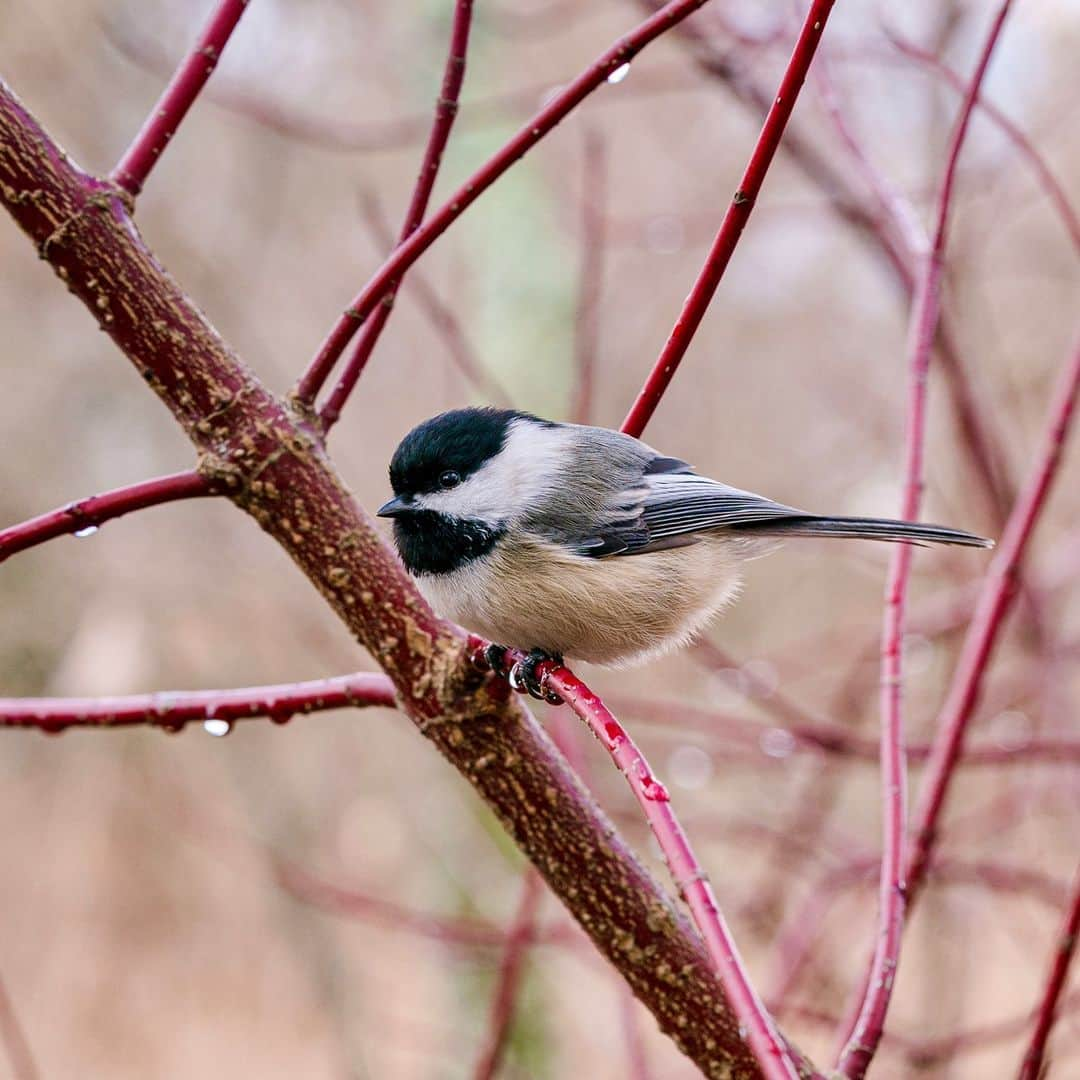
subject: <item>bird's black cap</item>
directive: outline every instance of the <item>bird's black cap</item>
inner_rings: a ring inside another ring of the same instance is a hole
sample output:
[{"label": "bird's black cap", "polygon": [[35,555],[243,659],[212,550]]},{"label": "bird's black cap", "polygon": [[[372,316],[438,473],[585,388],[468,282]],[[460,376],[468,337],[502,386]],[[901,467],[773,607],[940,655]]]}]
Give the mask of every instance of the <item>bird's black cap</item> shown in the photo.
[{"label": "bird's black cap", "polygon": [[416,495],[439,490],[439,476],[446,470],[454,470],[464,479],[500,452],[505,443],[509,427],[514,420],[525,420],[549,427],[551,423],[521,411],[490,408],[464,408],[445,412],[420,424],[404,437],[394,453],[389,470],[391,485],[396,495]]}]

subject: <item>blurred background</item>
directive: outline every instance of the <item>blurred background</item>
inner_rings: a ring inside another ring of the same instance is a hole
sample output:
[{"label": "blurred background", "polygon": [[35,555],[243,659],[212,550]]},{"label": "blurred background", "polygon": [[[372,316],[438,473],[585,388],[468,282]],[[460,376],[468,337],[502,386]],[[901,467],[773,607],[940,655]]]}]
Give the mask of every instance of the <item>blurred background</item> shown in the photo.
[{"label": "blurred background", "polygon": [[[43,1077],[471,1077],[485,1041],[503,934],[523,895],[523,862],[471,791],[399,714],[374,709],[239,725],[228,738],[143,730],[0,735],[0,975]],[[385,462],[408,427],[445,407],[502,399],[545,415],[618,426],[671,326],[740,175],[805,4],[761,2],[710,5],[603,88],[477,203],[420,263],[330,444],[340,470],[368,509],[387,498]],[[728,482],[819,512],[894,515],[900,505],[908,293],[887,256],[873,190],[836,122],[927,224],[959,95],[896,36],[968,75],[996,5],[986,0],[844,1],[825,34],[823,74],[809,80],[791,125],[798,155],[781,151],[744,240],[647,440]],[[803,540],[749,567],[744,598],[699,647],[627,672],[582,671],[628,723],[671,791],[760,988],[792,1038],[822,1064],[873,939],[879,827],[877,653],[887,548]],[[214,78],[139,198],[138,220],[148,244],[269,386],[284,392],[385,252],[410,196],[442,71],[451,0],[389,6],[369,0],[253,0]],[[1080,836],[1078,764],[1023,754],[1039,735],[1080,734],[1080,439],[1074,439],[1025,569],[1026,590],[1004,636],[971,731],[992,762],[962,768],[948,804],[937,864],[908,929],[886,1041],[871,1075],[963,1078],[1011,1075],[1028,1034]],[[278,548],[226,502],[196,501],[151,510],[20,554],[0,568],[0,695],[89,695],[286,682],[372,666]],[[999,491],[1013,492],[1037,450],[1050,389],[1076,334],[1080,258],[1043,185],[999,127],[978,114],[964,154],[948,255],[944,315],[971,394],[990,434]],[[192,465],[192,451],[172,419],[9,221],[0,223],[0,526],[99,491]],[[212,6],[208,0],[0,0],[0,74],[83,167],[105,174],[116,162]],[[501,1076],[696,1076],[549,896],[543,896]],[[647,12],[631,0],[478,0],[461,109],[436,191],[437,204],[546,99]],[[1014,5],[985,92],[1028,136],[1065,191],[1080,204],[1078,5],[1032,0]],[[904,706],[913,745],[930,738],[987,558],[979,552],[918,550],[912,587]],[[1002,521],[959,431],[947,379],[931,376],[924,517],[996,536]],[[644,857],[663,870],[623,779],[557,709],[543,714],[578,743],[587,781]],[[1080,1014],[1070,998],[1051,1042],[1054,1077],[1079,1069]],[[829,752],[794,734],[815,722],[848,728],[855,752]]]}]

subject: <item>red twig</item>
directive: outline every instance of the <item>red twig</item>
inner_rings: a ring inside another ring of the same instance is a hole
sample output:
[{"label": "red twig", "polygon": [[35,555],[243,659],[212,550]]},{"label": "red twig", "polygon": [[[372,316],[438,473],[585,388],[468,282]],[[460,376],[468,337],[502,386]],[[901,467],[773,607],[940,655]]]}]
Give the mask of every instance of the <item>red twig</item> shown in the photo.
[{"label": "red twig", "polygon": [[707,0],[673,0],[615,43],[581,74],[566,86],[475,173],[403,243],[396,248],[342,315],[297,384],[294,395],[302,404],[311,405],[346,347],[360,326],[370,315],[388,289],[475,200],[614,72],[627,63],[651,42],[703,5]]},{"label": "red twig", "polygon": [[[913,548],[899,544],[892,555],[883,624],[881,692],[882,724],[881,743],[883,846],[879,892],[879,916],[876,942],[856,1018],[838,1060],[839,1073],[854,1080],[863,1078],[881,1039],[898,963],[905,904],[906,761],[903,748],[902,685],[902,654],[906,602]],[[909,330],[910,382],[907,421],[905,487],[900,516],[910,521],[918,518],[921,500],[926,417],[926,387],[931,350],[937,333],[946,238],[958,164],[978,94],[1012,2],[1004,0],[991,26],[952,132],[936,207],[936,222],[932,242],[917,284]]]},{"label": "red twig", "polygon": [[0,979],[0,1036],[5,1046],[13,1080],[38,1080],[40,1073],[35,1059],[4,982]]},{"label": "red twig", "polygon": [[[456,0],[440,95],[436,103],[435,114],[418,176],[399,236],[399,246],[422,224],[458,108],[458,102],[465,75],[466,59],[472,16],[473,0]],[[404,276],[404,272],[391,281],[382,296],[380,305],[367,322],[346,365],[344,373],[320,413],[323,430],[328,431],[339,418],[342,409],[372,353],[390,316],[396,292]]]},{"label": "red twig", "polygon": [[0,727],[37,728],[54,734],[70,727],[114,727],[148,725],[176,732],[192,721],[218,720],[227,723],[264,716],[283,724],[295,714],[349,707],[376,706],[395,707],[397,703],[392,683],[387,676],[369,673],[356,674],[296,683],[224,690],[176,691],[118,697],[78,698],[26,698],[0,699]]},{"label": "red twig", "polygon": [[[752,986],[708,880],[673,809],[666,788],[655,777],[643,753],[597,695],[566,668],[547,664],[538,667],[542,685],[557,693],[584,722],[608,752],[630,786],[659,845],[679,895],[684,899],[702,936],[735,1015],[766,1079],[798,1080],[799,1072],[791,1053]],[[512,652],[506,655],[517,662],[523,657]]]},{"label": "red twig", "polygon": [[249,0],[220,0],[191,53],[180,65],[133,141],[111,174],[111,180],[133,196],[138,195],[148,176],[216,67],[225,46],[248,5]]},{"label": "red twig", "polygon": [[1009,518],[976,607],[940,717],[914,822],[912,848],[907,873],[909,894],[913,900],[924,878],[927,863],[936,840],[938,823],[990,659],[1015,594],[1016,577],[1027,546],[1051,490],[1075,410],[1077,394],[1080,389],[1080,341],[1060,375],[1052,400],[1046,434],[1034,467]]},{"label": "red twig", "polygon": [[605,249],[605,208],[607,181],[606,152],[602,137],[592,128],[585,133],[581,233],[582,257],[575,327],[575,382],[569,415],[575,423],[588,423],[591,417],[600,324],[600,307]]},{"label": "red twig", "polygon": [[1071,889],[1063,922],[1055,941],[1055,947],[1045,988],[1036,1016],[1035,1026],[1018,1074],[1018,1080],[1035,1080],[1042,1075],[1042,1065],[1047,1040],[1056,1018],[1060,1000],[1080,932],[1080,868],[1078,868]]},{"label": "red twig", "polygon": [[190,471],[157,478],[82,499],[0,531],[0,562],[18,552],[65,534],[89,534],[107,521],[131,512],[173,501],[215,494],[211,482],[195,471]]},{"label": "red twig", "polygon": [[509,931],[492,1001],[487,1038],[473,1072],[474,1080],[492,1080],[498,1070],[511,1030],[528,947],[532,938],[536,912],[543,894],[543,883],[538,873],[530,868],[525,872],[521,899]]},{"label": "red twig", "polygon": [[776,96],[769,109],[746,170],[725,215],[702,270],[694,284],[671,333],[652,370],[622,425],[622,430],[635,436],[641,434],[656,408],[697,331],[748,220],[776,151],[814,55],[834,0],[813,0],[796,43]]}]

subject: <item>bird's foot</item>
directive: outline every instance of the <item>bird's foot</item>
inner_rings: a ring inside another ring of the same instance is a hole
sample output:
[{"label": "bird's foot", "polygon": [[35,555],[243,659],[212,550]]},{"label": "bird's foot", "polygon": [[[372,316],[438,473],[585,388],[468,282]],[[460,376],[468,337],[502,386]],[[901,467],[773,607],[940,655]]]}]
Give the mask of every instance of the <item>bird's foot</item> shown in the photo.
[{"label": "bird's foot", "polygon": [[513,666],[509,674],[510,686],[519,692],[527,692],[535,698],[553,705],[563,704],[563,700],[558,694],[544,686],[545,678],[538,676],[537,669],[541,664],[550,663],[555,667],[560,667],[565,663],[561,654],[534,648],[524,658]]},{"label": "bird's foot", "polygon": [[506,647],[492,642],[483,649],[483,656],[488,666],[493,673],[502,678],[507,678],[510,674],[510,670],[505,661]]}]

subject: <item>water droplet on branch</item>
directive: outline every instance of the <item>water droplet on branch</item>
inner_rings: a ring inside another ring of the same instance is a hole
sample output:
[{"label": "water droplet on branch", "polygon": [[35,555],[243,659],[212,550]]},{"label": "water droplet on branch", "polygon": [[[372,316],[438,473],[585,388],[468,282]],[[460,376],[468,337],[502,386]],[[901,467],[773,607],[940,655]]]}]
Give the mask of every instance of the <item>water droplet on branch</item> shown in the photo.
[{"label": "water droplet on branch", "polygon": [[209,718],[204,721],[203,728],[210,735],[216,737],[224,737],[230,733],[233,725],[229,720],[218,718]]},{"label": "water droplet on branch", "polygon": [[91,536],[97,532],[99,527],[96,525],[89,525],[75,531],[73,535],[78,538],[83,538]]},{"label": "water droplet on branch", "polygon": [[630,63],[625,63],[611,72],[608,76],[606,81],[609,84],[615,85],[623,81],[629,73],[630,69]]}]

